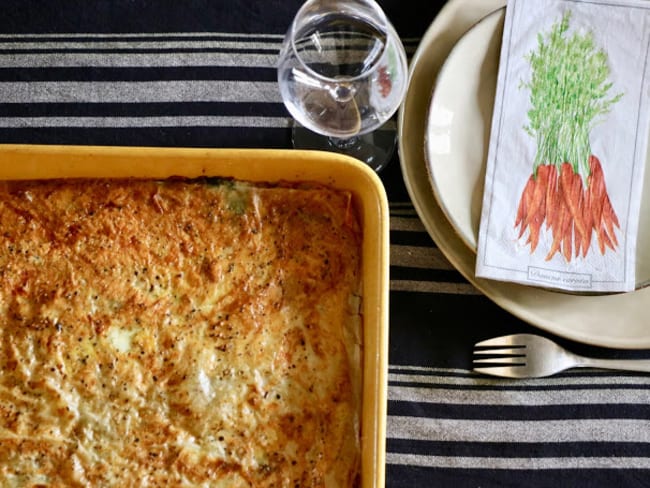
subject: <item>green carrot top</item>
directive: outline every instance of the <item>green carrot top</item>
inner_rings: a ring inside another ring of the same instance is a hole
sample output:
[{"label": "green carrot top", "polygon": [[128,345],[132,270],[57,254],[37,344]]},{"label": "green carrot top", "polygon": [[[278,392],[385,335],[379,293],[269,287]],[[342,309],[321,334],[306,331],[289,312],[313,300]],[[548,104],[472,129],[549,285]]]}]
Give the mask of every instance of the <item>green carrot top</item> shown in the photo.
[{"label": "green carrot top", "polygon": [[571,12],[567,10],[560,21],[555,23],[545,38],[540,32],[537,37],[537,49],[526,56],[531,66],[531,81],[521,83],[521,87],[530,89],[531,109],[527,112],[529,124],[523,128],[536,139],[537,151],[534,166],[534,173],[541,164],[560,165],[564,162],[570,162],[575,172],[586,178],[590,171],[588,161],[591,151],[589,136],[590,131],[598,122],[597,116],[608,113],[612,105],[622,97],[622,92],[608,99],[607,94],[613,83],[606,81],[610,73],[606,53],[601,49],[596,49],[591,31],[583,35],[575,31],[571,36],[567,34]]}]

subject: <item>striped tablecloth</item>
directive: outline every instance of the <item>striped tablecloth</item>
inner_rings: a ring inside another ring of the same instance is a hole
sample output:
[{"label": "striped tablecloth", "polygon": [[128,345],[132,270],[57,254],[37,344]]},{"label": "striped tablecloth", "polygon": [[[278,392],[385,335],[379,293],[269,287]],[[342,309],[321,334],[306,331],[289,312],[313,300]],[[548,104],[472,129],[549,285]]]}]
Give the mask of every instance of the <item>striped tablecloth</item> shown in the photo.
[{"label": "striped tablecloth", "polygon": [[[390,337],[386,483],[387,487],[474,486],[650,486],[650,376],[596,371],[573,371],[542,380],[507,381],[482,378],[470,372],[470,351],[475,341],[504,333],[537,330],[504,311],[482,295],[453,268],[428,235],[408,196],[397,155],[380,175],[389,195],[391,240],[390,295]],[[0,143],[91,144],[101,145],[290,148],[290,120],[277,90],[275,64],[282,36],[301,1],[297,0],[192,0],[188,2],[132,0],[5,0],[0,11]],[[445,2],[384,0],[380,2],[402,37],[409,56]],[[562,341],[579,352],[613,356],[648,356],[647,352],[614,352]]]}]

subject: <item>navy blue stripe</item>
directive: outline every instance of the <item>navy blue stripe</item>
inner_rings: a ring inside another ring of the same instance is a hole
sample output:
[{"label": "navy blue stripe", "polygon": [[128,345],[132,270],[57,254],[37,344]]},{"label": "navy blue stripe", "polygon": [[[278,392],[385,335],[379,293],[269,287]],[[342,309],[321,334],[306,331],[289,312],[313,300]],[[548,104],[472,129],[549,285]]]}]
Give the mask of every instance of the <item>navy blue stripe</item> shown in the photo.
[{"label": "navy blue stripe", "polygon": [[391,266],[390,271],[390,276],[392,280],[404,280],[427,281],[454,283],[465,283],[468,281],[457,271],[452,269],[446,270],[423,268],[417,268],[397,266]]},{"label": "navy blue stripe", "polygon": [[650,443],[644,442],[525,442],[510,443],[490,442],[473,442],[443,441],[387,438],[386,448],[388,452],[432,456],[459,457],[529,458],[574,457],[650,457]]},{"label": "navy blue stripe", "polygon": [[[534,332],[539,330],[511,315],[482,294],[463,295],[451,293],[434,293],[392,290],[390,294],[390,303],[400,303],[400,307],[389,307],[390,319],[389,364],[396,366],[410,366],[429,367],[470,370],[472,345],[487,333],[498,335],[516,332]],[[476,317],[481,317],[482,323],[489,323],[489,327],[477,327]]]},{"label": "navy blue stripe", "polygon": [[434,468],[388,464],[386,468],[386,485],[392,488],[417,488],[442,487],[465,488],[515,488],[533,486],[555,488],[565,487],[578,488],[586,487],[593,488],[611,488],[624,486],[628,488],[647,487],[650,471],[641,469],[625,469],[621,470],[611,469],[543,469],[539,470],[521,469],[514,470],[496,469],[470,469]]},{"label": "navy blue stripe", "polygon": [[38,49],[0,49],[0,55],[52,54],[154,54],[177,53],[225,53],[240,54],[244,53],[249,54],[277,54],[280,46],[271,48],[190,48],[186,47],[182,48],[113,48],[101,49],[95,48],[91,49],[83,48],[76,49],[68,48],[57,48],[45,47]]},{"label": "navy blue stripe", "polygon": [[0,140],[4,143],[39,144],[105,145],[148,146],[170,147],[174,146],[228,148],[284,148],[291,147],[290,130],[283,128],[200,127],[97,128],[62,127],[52,128],[42,128],[11,129],[0,128]]},{"label": "navy blue stripe", "polygon": [[[4,0],[0,33],[17,34],[101,33],[206,32],[220,32],[285,34],[292,17],[302,4],[304,0],[248,0],[244,1],[222,0],[182,2],[175,0],[161,0],[153,2],[145,0]],[[444,0],[418,3],[417,8],[418,15],[413,15],[413,8],[406,8],[401,0],[379,0],[380,4],[402,38],[421,36],[444,4]],[[231,13],[233,8],[241,10],[236,16]]]},{"label": "navy blue stripe", "polygon": [[118,36],[104,35],[100,34],[92,36],[82,33],[78,35],[67,35],[63,34],[55,36],[42,35],[38,36],[26,34],[19,37],[10,37],[0,39],[0,43],[5,44],[15,44],[31,42],[41,43],[45,42],[54,43],[72,43],[115,42],[156,42],[160,43],[169,42],[221,42],[266,43],[274,41],[267,36],[257,35],[244,36],[235,34],[205,33],[192,33],[186,34],[164,33],[153,35],[128,35],[131,33],[123,34]]},{"label": "navy blue stripe", "polygon": [[423,231],[400,231],[394,230],[390,232],[390,240],[391,244],[402,245],[409,245],[427,247],[435,245],[429,234]]},{"label": "navy blue stripe", "polygon": [[248,80],[272,82],[277,82],[277,69],[272,67],[213,66],[133,67],[85,67],[21,68],[0,68],[0,81],[10,82],[27,81],[98,81],[102,82],[113,81],[123,81],[198,80]]},{"label": "navy blue stripe", "polygon": [[472,405],[464,404],[394,401],[388,401],[388,413],[392,416],[401,416],[444,419],[491,420],[528,421],[578,419],[625,419],[650,420],[650,404],[571,404],[549,405]]},{"label": "navy blue stripe", "polygon": [[145,117],[168,116],[243,116],[266,117],[288,117],[288,113],[282,103],[267,103],[249,102],[245,103],[233,102],[188,102],[176,103],[162,102],[160,103],[58,103],[0,104],[0,117]]},{"label": "navy blue stripe", "polygon": [[[234,2],[227,0],[180,2],[173,0],[161,0],[154,2],[143,0],[60,0],[35,0],[27,2],[20,0],[6,0],[3,4],[3,21],[0,26],[1,32],[10,33],[101,33],[199,32],[285,33],[292,16],[302,4],[301,0],[248,0],[244,2]],[[232,15],[233,7],[242,10],[236,17]]]}]

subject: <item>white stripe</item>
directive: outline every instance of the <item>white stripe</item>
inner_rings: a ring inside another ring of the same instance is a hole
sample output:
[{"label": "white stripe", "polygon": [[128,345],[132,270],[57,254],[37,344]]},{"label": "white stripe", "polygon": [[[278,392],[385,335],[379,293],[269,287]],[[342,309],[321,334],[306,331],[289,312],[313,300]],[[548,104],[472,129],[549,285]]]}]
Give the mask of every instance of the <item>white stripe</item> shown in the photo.
[{"label": "white stripe", "polygon": [[[591,375],[587,373],[597,371],[605,373],[609,370],[598,370],[592,369],[584,370],[585,376],[558,376],[534,379],[506,379],[492,378],[485,376],[474,375],[468,370],[449,370],[430,368],[422,368],[423,373],[430,370],[432,374],[418,374],[415,367],[404,368],[402,374],[398,373],[399,368],[392,368],[389,377],[389,381],[413,382],[435,385],[459,385],[484,387],[489,386],[497,390],[507,387],[525,388],[534,387],[546,387],[551,388],[569,386],[592,386],[616,384],[621,385],[650,385],[650,376],[641,374],[620,376],[614,374],[606,375]],[[448,376],[444,374],[454,372],[463,374],[465,376]]]},{"label": "white stripe", "polygon": [[608,419],[522,421],[466,420],[394,416],[388,416],[387,425],[387,438],[403,439],[472,442],[503,442],[508,443],[529,442],[650,442],[650,420]]},{"label": "white stripe", "polygon": [[394,365],[390,365],[390,370],[397,372],[400,371],[405,371],[409,372],[414,371],[420,371],[424,373],[442,374],[456,374],[467,375],[471,372],[465,369],[453,368],[443,368],[420,366],[412,366]]},{"label": "white stripe", "polygon": [[[406,210],[393,210],[391,207],[390,212],[390,230],[397,231],[426,232],[426,231],[422,223],[416,216],[414,212],[410,212]],[[412,214],[411,218],[404,217]]]},{"label": "white stripe", "polygon": [[399,218],[410,217],[417,217],[417,214],[414,209],[410,208],[401,208],[399,207],[395,208],[392,206],[390,207],[391,217]]},{"label": "white stripe", "polygon": [[104,103],[159,102],[218,102],[225,101],[282,103],[277,82],[213,81],[178,80],[176,81],[115,82],[10,82],[0,83],[0,103],[43,103],[70,102],[87,103],[100,102]]},{"label": "white stripe", "polygon": [[392,401],[400,401],[424,403],[431,402],[449,404],[476,405],[548,406],[557,405],[624,404],[646,404],[648,399],[647,389],[634,388],[613,390],[605,388],[601,389],[539,390],[514,391],[510,390],[476,390],[416,387],[390,385],[388,389],[388,399]]},{"label": "white stripe", "polygon": [[472,285],[467,283],[430,282],[428,281],[402,280],[390,280],[390,289],[393,291],[404,291],[428,293],[437,293],[461,295],[481,295],[481,292]]},{"label": "white stripe", "polygon": [[[167,41],[166,38],[177,38],[186,39],[191,42],[199,42],[203,39],[221,38],[246,39],[262,39],[275,40],[278,44],[282,42],[284,34],[254,33],[201,32],[192,33],[182,32],[175,33],[72,33],[68,34],[62,33],[42,34],[0,34],[0,41],[5,40],[38,39],[61,39],[52,46],[61,46],[65,48],[78,42],[88,45],[95,41],[85,41],[89,39],[117,39],[117,42],[130,43],[132,39],[158,39],[158,43],[172,43],[178,41]],[[413,53],[419,45],[421,38],[405,38],[401,39],[407,53]],[[36,48],[42,47],[43,44],[36,44]],[[128,39],[120,42],[119,39]],[[74,41],[80,39],[83,41]]]},{"label": "white stripe", "polygon": [[284,128],[292,126],[290,119],[281,117],[235,116],[181,116],[177,117],[24,117],[10,117],[0,118],[0,128],[54,127],[77,127],[126,128],[131,127],[135,128],[158,127],[192,127],[196,126],[217,127],[233,127]]},{"label": "white stripe", "polygon": [[292,128],[293,122],[290,117],[234,116],[176,116],[142,117],[109,117],[0,117],[0,128],[50,127],[130,127],[190,127],[195,126],[218,127],[247,127],[270,128]]},{"label": "white stripe", "polygon": [[390,245],[391,265],[430,269],[436,269],[449,270],[454,269],[453,267],[439,249],[434,247],[407,246],[399,245]]},{"label": "white stripe", "polygon": [[421,467],[451,468],[464,469],[506,469],[511,470],[534,469],[644,469],[650,468],[650,458],[644,457],[635,458],[631,457],[620,458],[614,457],[570,457],[548,458],[498,458],[476,457],[457,457],[429,456],[409,454],[401,454],[388,452],[386,456],[387,464],[416,466]]},{"label": "white stripe", "polygon": [[391,209],[396,208],[402,208],[414,210],[413,204],[409,201],[393,201],[391,202],[390,203],[390,207]]},{"label": "white stripe", "polygon": [[293,124],[292,118],[287,117],[237,116],[162,116],[158,117],[8,117],[0,118],[0,128],[50,127],[115,127],[119,128],[130,127],[144,128],[149,127],[190,127],[195,126],[218,127],[247,127],[270,128],[290,128]]},{"label": "white stripe", "polygon": [[[272,39],[280,41],[284,38],[284,34],[254,33],[224,32],[170,32],[162,33],[158,32],[152,33],[89,33],[46,33],[0,34],[0,40],[5,39],[9,40],[32,39],[61,39],[64,44],[65,40],[84,39],[118,39],[157,38],[161,39],[168,38],[203,39],[216,37],[225,38],[255,38]],[[403,44],[419,44],[421,37],[402,37]]]},{"label": "white stripe", "polygon": [[274,68],[277,64],[277,54],[225,53],[209,53],[159,53],[67,53],[45,54],[0,54],[0,67],[34,67],[38,68],[57,67],[74,67],[78,66],[89,67],[163,67],[194,66],[232,66]]}]

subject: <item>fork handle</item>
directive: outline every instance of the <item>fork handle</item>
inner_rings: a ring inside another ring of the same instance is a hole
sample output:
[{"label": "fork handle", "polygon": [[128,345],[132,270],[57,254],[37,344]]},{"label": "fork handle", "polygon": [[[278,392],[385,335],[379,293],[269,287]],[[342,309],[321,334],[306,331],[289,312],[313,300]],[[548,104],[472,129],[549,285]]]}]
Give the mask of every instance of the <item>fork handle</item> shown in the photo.
[{"label": "fork handle", "polygon": [[632,359],[628,360],[624,359],[610,359],[592,358],[577,356],[576,359],[577,362],[576,366],[628,371],[641,372],[650,372],[650,360],[644,359]]}]

